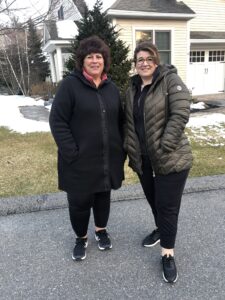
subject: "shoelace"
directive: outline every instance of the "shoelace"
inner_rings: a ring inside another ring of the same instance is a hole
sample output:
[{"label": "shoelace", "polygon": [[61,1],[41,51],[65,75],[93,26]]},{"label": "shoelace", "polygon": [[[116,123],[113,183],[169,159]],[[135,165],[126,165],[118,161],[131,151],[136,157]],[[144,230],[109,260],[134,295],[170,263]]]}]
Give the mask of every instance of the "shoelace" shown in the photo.
[{"label": "shoelace", "polygon": [[169,268],[173,267],[174,263],[174,257],[170,255],[164,259],[166,260],[165,261],[167,265]]},{"label": "shoelace", "polygon": [[158,233],[157,232],[156,228],[155,231],[154,229],[151,235],[152,235],[152,236],[156,234],[154,233]]},{"label": "shoelace", "polygon": [[101,241],[108,242],[108,238],[109,240],[108,235],[106,231],[107,230],[101,230],[103,231],[99,231],[97,234],[97,235]]},{"label": "shoelace", "polygon": [[153,236],[158,233],[158,230],[156,229],[154,230],[153,231],[149,236],[151,237],[155,237]]},{"label": "shoelace", "polygon": [[86,240],[87,239],[77,238],[76,239],[76,247],[79,248],[83,248],[85,246]]}]

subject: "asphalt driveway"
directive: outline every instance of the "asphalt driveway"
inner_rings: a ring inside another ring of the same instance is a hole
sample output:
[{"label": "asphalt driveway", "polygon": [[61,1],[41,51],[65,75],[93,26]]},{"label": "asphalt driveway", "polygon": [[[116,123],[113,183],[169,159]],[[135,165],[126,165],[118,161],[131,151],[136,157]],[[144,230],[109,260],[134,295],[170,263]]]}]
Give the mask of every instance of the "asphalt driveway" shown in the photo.
[{"label": "asphalt driveway", "polygon": [[[153,227],[153,221],[150,215],[150,210],[141,193],[137,194],[137,185],[129,199],[129,191],[122,190],[120,196],[114,195],[112,204],[109,228],[112,237],[113,247],[112,251],[101,252],[97,248],[93,232],[93,220],[91,219],[89,231],[89,243],[86,260],[80,263],[72,261],[71,254],[74,244],[74,236],[70,226],[67,208],[50,208],[34,212],[0,216],[0,249],[1,253],[0,274],[0,299],[9,300],[43,299],[74,300],[86,299],[91,300],[103,299],[108,300],[138,299],[143,300],[147,299],[160,300],[164,299],[187,300],[225,300],[225,262],[224,258],[225,234],[225,193],[224,189],[225,177],[216,176],[210,182],[210,177],[192,180],[188,182],[182,202],[176,248],[176,258],[179,274],[178,282],[173,285],[165,284],[162,279],[160,260],[160,246],[158,245],[151,249],[141,247],[141,240]],[[123,193],[124,200],[120,199]],[[203,182],[205,178],[205,190]]]}]

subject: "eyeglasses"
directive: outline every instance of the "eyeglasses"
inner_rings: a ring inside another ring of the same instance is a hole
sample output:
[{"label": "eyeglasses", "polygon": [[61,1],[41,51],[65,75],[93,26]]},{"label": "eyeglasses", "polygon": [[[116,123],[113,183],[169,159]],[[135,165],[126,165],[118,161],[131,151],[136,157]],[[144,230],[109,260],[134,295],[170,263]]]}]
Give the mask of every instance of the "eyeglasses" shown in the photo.
[{"label": "eyeglasses", "polygon": [[136,61],[137,65],[143,65],[145,61],[149,66],[153,61],[154,63],[154,57],[148,57],[145,59],[141,57],[142,58],[137,59],[137,63]]}]

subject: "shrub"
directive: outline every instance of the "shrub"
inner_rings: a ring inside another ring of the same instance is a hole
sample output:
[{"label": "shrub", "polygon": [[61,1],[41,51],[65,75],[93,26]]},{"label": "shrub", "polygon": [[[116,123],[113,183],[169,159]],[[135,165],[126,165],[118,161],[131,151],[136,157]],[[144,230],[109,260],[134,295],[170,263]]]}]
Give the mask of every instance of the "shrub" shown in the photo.
[{"label": "shrub", "polygon": [[57,90],[59,83],[54,84],[49,82],[40,82],[36,84],[32,84],[30,94],[31,96],[40,97],[45,100],[47,100],[54,97],[52,96],[56,95],[55,94]]}]

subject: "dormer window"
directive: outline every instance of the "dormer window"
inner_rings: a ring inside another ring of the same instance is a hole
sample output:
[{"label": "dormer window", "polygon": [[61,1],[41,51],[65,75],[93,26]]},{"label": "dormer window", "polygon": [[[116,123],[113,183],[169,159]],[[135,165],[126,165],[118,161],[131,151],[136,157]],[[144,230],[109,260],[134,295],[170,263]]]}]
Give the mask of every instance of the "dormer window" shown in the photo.
[{"label": "dormer window", "polygon": [[63,6],[61,5],[59,10],[58,11],[58,20],[64,20],[64,15]]}]

